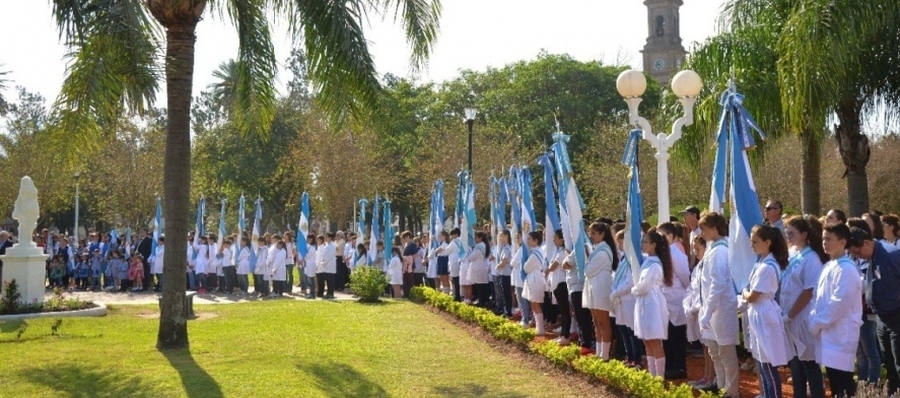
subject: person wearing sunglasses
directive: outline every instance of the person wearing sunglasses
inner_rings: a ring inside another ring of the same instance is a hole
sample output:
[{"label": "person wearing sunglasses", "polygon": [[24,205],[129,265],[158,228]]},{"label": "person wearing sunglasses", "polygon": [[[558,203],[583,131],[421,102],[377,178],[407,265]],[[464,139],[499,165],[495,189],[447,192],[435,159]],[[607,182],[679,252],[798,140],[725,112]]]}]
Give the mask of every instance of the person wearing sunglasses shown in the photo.
[{"label": "person wearing sunglasses", "polygon": [[784,226],[782,218],[782,212],[783,207],[780,201],[770,199],[767,203],[764,209],[763,215],[765,224],[779,229],[783,233],[784,231]]}]

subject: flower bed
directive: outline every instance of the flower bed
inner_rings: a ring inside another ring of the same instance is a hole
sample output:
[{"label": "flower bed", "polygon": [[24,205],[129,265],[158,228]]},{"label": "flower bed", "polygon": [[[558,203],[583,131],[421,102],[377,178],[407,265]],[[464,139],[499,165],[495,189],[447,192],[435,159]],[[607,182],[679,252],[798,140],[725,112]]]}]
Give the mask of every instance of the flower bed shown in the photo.
[{"label": "flower bed", "polygon": [[[618,361],[603,361],[594,356],[581,356],[579,348],[574,345],[563,347],[551,341],[536,341],[534,330],[524,328],[488,310],[467,305],[454,301],[452,297],[427,287],[414,287],[409,297],[414,301],[427,304],[453,315],[463,321],[475,324],[499,339],[517,344],[548,359],[557,366],[564,367],[595,377],[612,388],[635,397],[695,397],[695,392],[686,384],[676,385],[651,376],[646,372],[630,368]],[[701,393],[700,397],[716,397],[711,393]]]}]

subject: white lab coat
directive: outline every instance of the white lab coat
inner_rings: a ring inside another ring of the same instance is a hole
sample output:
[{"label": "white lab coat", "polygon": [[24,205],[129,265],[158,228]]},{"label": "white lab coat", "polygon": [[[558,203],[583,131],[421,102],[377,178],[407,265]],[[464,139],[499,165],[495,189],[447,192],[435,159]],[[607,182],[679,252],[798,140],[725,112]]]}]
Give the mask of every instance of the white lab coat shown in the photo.
[{"label": "white lab coat", "polygon": [[649,256],[644,259],[640,271],[640,278],[631,290],[636,299],[635,312],[635,324],[634,331],[636,336],[643,340],[667,339],[668,323],[668,310],[666,300],[662,290],[664,279],[662,265],[657,256]]},{"label": "white lab coat", "polygon": [[589,258],[584,270],[585,274],[585,280],[584,289],[582,293],[583,307],[589,309],[606,311],[611,312],[614,310],[610,296],[612,289],[612,267],[613,259],[612,248],[605,242],[601,242],[592,247]]},{"label": "white lab coat", "polygon": [[484,243],[478,243],[466,259],[469,265],[468,270],[467,279],[470,284],[487,284],[490,272],[490,266],[487,259],[486,246]]},{"label": "white lab coat", "polygon": [[[274,280],[273,276],[276,271],[277,263],[276,259],[279,254],[279,250],[276,245],[270,245],[267,250],[266,269],[267,272],[263,275],[264,280],[269,281]],[[286,254],[282,253],[281,255],[282,257]]]},{"label": "white lab coat", "polygon": [[698,314],[702,339],[715,341],[719,345],[737,345],[738,339],[737,294],[729,265],[727,244],[724,238],[718,241],[711,243],[703,258],[703,265],[700,275],[700,294],[701,306]]},{"label": "white lab coat", "polygon": [[548,277],[549,291],[554,292],[560,283],[565,283],[566,279],[565,271],[563,267],[566,257],[566,250],[562,247],[557,247],[554,245],[548,245],[546,248],[545,258],[550,259],[549,263],[557,262],[559,264],[556,269],[551,272]]},{"label": "white lab coat", "polygon": [[449,245],[442,251],[442,255],[445,252],[448,257],[448,264],[451,277],[460,277],[460,252],[464,252],[462,249],[462,245],[458,237],[451,241]]},{"label": "white lab coat", "polygon": [[317,263],[317,255],[318,251],[316,247],[308,244],[307,247],[307,253],[304,260],[304,275],[308,277],[314,277],[316,273]]},{"label": "white lab coat", "polygon": [[250,266],[251,254],[252,248],[248,246],[244,247],[240,247],[237,262],[236,273],[240,275],[246,275],[250,273]]},{"label": "white lab coat", "polygon": [[772,254],[768,254],[766,258],[756,263],[750,274],[749,291],[761,293],[754,302],[749,303],[748,314],[748,334],[749,340],[746,344],[756,360],[776,366],[786,365],[793,355],[789,353],[788,343],[782,319],[782,310],[774,298],[779,288],[778,277],[780,270],[777,263]]},{"label": "white lab coat", "polygon": [[577,263],[575,253],[573,252],[566,256],[566,263],[570,265],[570,269],[566,270],[566,281],[568,290],[570,294],[573,294],[582,292],[584,288],[585,280],[579,277],[577,269]]},{"label": "white lab coat", "polygon": [[673,270],[672,286],[666,286],[662,288],[667,301],[669,316],[669,321],[674,326],[679,326],[686,325],[687,319],[683,309],[683,304],[684,298],[687,292],[687,288],[690,284],[691,274],[687,255],[678,248],[678,246],[673,244],[670,248]]},{"label": "white lab coat", "polygon": [[207,272],[207,266],[209,258],[209,249],[208,245],[200,244],[194,246],[194,250],[198,253],[195,260],[195,272],[198,274],[202,274]]},{"label": "white lab coat", "polygon": [[402,262],[398,256],[394,255],[391,260],[388,266],[390,272],[389,274],[391,285],[403,285],[403,266]]},{"label": "white lab coat", "polygon": [[513,254],[510,263],[511,286],[515,288],[515,287],[522,288],[524,287],[524,280],[521,275],[520,271],[522,266],[521,262],[521,258],[523,251],[523,246],[519,246]]},{"label": "white lab coat", "polygon": [[[801,251],[792,255],[787,269],[781,275],[779,299],[783,314],[787,315],[802,292],[807,289],[815,289],[823,268],[820,258],[811,248],[807,247]],[[785,330],[791,345],[791,355],[795,356],[804,361],[815,361],[815,340],[809,329],[809,314],[813,307],[813,300],[810,300],[807,306],[785,324]]]},{"label": "white lab coat", "polygon": [[286,281],[286,266],[289,260],[287,256],[287,249],[278,249],[276,248],[273,253],[269,256],[271,260],[270,266],[272,267],[270,272],[271,274],[271,280],[278,281]]},{"label": "white lab coat", "polygon": [[325,252],[328,244],[323,244],[318,246],[317,245],[316,254],[316,273],[324,273],[325,267]]},{"label": "white lab coat", "polygon": [[323,272],[326,273],[336,274],[336,247],[333,241],[328,243],[326,243],[322,258],[323,265]]},{"label": "white lab coat", "polygon": [[545,267],[543,254],[539,247],[530,248],[530,255],[523,266],[526,273],[522,294],[523,298],[533,303],[542,303],[544,300],[544,295],[548,287],[545,279],[543,275],[544,265]]},{"label": "white lab coat", "polygon": [[843,371],[853,372],[859,338],[859,329],[862,322],[862,287],[858,272],[853,262],[845,255],[838,259],[827,262],[818,281],[813,302],[813,308],[809,316],[809,325],[811,333],[816,339],[816,362],[820,365]]},{"label": "white lab coat", "polygon": [[263,280],[268,280],[266,275],[269,275],[268,260],[268,248],[265,246],[260,246],[257,251],[257,256],[256,267],[254,271],[254,275],[260,275]]},{"label": "white lab coat", "polygon": [[622,260],[614,274],[612,289],[610,296],[616,316],[616,324],[626,326],[632,329],[634,328],[634,316],[636,300],[634,296],[630,293],[634,284],[632,274],[631,266],[623,256]]},{"label": "white lab coat", "polygon": [[[163,274],[164,254],[164,249],[165,249],[164,245],[158,245],[155,252],[153,255],[153,259],[151,269],[151,273],[156,274]],[[149,277],[148,275],[144,277]]]},{"label": "white lab coat", "polygon": [[701,339],[698,315],[700,308],[700,275],[703,263],[702,259],[694,268],[691,274],[690,284],[687,289],[682,304],[682,309],[686,317],[687,325],[686,333],[688,341],[697,341]]},{"label": "white lab coat", "polygon": [[427,250],[428,266],[426,272],[426,277],[430,279],[437,278],[437,252],[436,254],[437,249],[433,248],[429,245]]}]

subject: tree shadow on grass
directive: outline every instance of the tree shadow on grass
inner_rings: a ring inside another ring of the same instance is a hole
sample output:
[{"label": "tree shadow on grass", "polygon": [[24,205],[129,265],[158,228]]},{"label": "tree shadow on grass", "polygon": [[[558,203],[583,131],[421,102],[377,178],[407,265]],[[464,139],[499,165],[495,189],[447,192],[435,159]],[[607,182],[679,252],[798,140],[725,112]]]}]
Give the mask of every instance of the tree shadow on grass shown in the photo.
[{"label": "tree shadow on grass", "polygon": [[197,364],[189,350],[161,350],[160,352],[164,355],[174,369],[177,370],[181,379],[186,395],[192,398],[223,398],[224,396],[220,386],[213,377]]},{"label": "tree shadow on grass", "polygon": [[58,397],[82,398],[103,397],[119,397],[150,398],[155,396],[150,390],[149,384],[139,377],[108,370],[109,369],[97,371],[78,366],[74,364],[63,364],[45,368],[30,368],[21,370],[20,375],[31,383],[37,385],[44,385],[54,391],[53,396]]},{"label": "tree shadow on grass", "polygon": [[21,324],[27,322],[23,320],[12,320],[10,321],[4,321],[0,322],[0,333],[8,333],[17,331]]},{"label": "tree shadow on grass", "polygon": [[466,383],[462,385],[450,385],[438,386],[434,388],[436,394],[443,397],[483,397],[506,398],[524,398],[528,396],[526,395],[514,392],[501,392],[484,385],[472,383]]},{"label": "tree shadow on grass", "polygon": [[329,361],[325,363],[320,363],[298,364],[297,369],[312,376],[316,379],[316,384],[317,388],[328,396],[333,397],[389,397],[388,393],[379,385],[368,378],[347,364]]}]

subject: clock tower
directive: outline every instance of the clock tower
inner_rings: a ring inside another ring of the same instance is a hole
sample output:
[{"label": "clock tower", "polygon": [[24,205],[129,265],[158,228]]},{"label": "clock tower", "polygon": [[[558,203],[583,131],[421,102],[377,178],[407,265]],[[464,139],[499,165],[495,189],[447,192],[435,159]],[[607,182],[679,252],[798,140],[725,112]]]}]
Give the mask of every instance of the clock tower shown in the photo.
[{"label": "clock tower", "polygon": [[643,57],[643,71],[652,77],[662,86],[667,84],[672,76],[679,71],[686,52],[682,45],[680,34],[679,17],[679,9],[684,0],[644,0],[648,13],[648,37],[642,51]]}]

